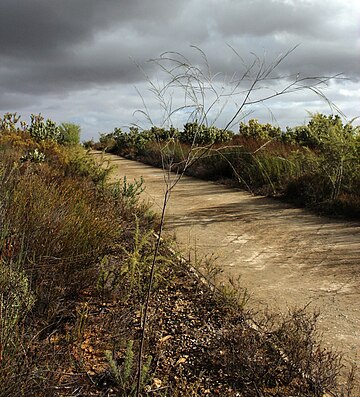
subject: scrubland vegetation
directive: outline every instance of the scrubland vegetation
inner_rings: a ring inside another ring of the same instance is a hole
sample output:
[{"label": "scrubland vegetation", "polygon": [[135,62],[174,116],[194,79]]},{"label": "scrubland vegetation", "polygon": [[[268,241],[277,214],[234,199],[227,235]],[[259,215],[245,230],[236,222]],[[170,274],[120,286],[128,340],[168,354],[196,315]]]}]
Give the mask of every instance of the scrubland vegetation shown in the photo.
[{"label": "scrubland vegetation", "polygon": [[111,133],[102,135],[95,147],[158,166],[163,166],[166,158],[172,159],[165,165],[178,173],[190,160],[191,166],[187,168],[186,173],[201,178],[220,181],[244,188],[251,192],[284,198],[328,214],[360,217],[360,129],[349,123],[344,123],[339,116],[314,114],[307,125],[289,128],[284,131],[269,124],[261,124],[254,119],[246,123],[240,122],[239,132],[224,131],[215,127],[207,127],[196,122],[185,124],[182,131],[172,128],[168,130],[154,127],[144,131],[134,128],[127,132],[116,129]]},{"label": "scrubland vegetation", "polygon": [[[350,396],[354,374],[350,370],[345,377],[340,355],[322,348],[316,328],[316,316],[299,309],[284,315],[253,313],[245,291],[240,287],[215,287],[217,270],[214,263],[200,264],[195,272],[168,249],[172,242],[163,241],[157,257],[140,379],[137,366],[145,300],[155,242],[153,233],[158,227],[157,219],[138,199],[143,186],[141,181],[130,184],[124,179],[112,185],[106,181],[109,170],[98,166],[79,145],[79,127],[65,123],[59,128],[51,121],[33,115],[30,125],[22,124],[16,115],[6,114],[0,124],[0,396],[275,396]],[[318,117],[319,121],[330,125],[334,135],[306,148],[301,141],[283,142],[280,136],[268,142],[272,129],[263,136],[247,136],[255,133],[249,124],[247,132],[237,136],[214,129],[205,133],[214,145],[205,153],[200,145],[195,153],[199,158],[192,172],[200,176],[218,179],[238,175],[242,184],[252,189],[270,189],[274,195],[304,186],[304,191],[316,204],[321,200],[334,206],[357,206],[359,189],[358,137],[352,127],[344,127],[338,119]],[[178,147],[178,167],[189,142],[181,141],[177,131],[152,130],[146,134],[165,134],[166,138],[144,139],[144,134],[133,130],[127,135],[118,130],[102,138],[102,145],[113,151],[157,162],[159,152]],[[189,140],[198,133],[198,126],[188,125]],[[201,267],[207,283],[200,282],[197,273]],[[327,188],[320,199],[320,182]],[[336,150],[331,151],[335,139],[340,140]],[[310,182],[318,180],[310,195]],[[225,147],[219,146],[218,140],[228,142]]]}]

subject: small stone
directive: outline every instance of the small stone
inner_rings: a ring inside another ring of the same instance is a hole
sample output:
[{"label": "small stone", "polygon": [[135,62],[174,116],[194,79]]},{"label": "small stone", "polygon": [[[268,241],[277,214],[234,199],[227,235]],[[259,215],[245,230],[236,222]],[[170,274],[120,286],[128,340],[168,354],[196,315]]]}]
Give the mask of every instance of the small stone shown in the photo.
[{"label": "small stone", "polygon": [[160,344],[161,343],[164,343],[165,342],[173,337],[172,335],[167,335],[159,339]]},{"label": "small stone", "polygon": [[157,389],[161,387],[162,383],[162,381],[160,379],[156,378],[154,378],[153,381],[153,387],[157,388]]},{"label": "small stone", "polygon": [[177,365],[185,363],[188,357],[188,355],[181,357],[177,360],[177,361],[175,365]]}]

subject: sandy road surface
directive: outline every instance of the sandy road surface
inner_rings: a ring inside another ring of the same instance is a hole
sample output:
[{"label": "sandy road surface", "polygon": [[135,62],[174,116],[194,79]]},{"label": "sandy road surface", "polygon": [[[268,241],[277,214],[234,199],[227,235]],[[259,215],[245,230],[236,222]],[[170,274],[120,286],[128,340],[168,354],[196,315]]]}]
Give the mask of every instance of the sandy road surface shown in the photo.
[{"label": "sandy road surface", "polygon": [[[193,256],[195,251],[198,257],[214,253],[225,274],[236,276],[241,275],[241,284],[249,290],[255,303],[266,303],[275,308],[286,310],[290,307],[307,305],[320,310],[320,326],[328,345],[343,351],[348,360],[360,364],[360,223],[340,221],[314,215],[302,209],[296,209],[284,203],[261,197],[254,197],[245,192],[188,177],[184,177],[174,190],[167,211],[166,232],[175,235],[184,256]],[[144,177],[146,189],[143,197],[153,204],[153,209],[160,212],[164,191],[164,181],[162,171],[137,162],[110,155],[104,155],[114,166],[113,179],[126,175],[129,181]]]}]

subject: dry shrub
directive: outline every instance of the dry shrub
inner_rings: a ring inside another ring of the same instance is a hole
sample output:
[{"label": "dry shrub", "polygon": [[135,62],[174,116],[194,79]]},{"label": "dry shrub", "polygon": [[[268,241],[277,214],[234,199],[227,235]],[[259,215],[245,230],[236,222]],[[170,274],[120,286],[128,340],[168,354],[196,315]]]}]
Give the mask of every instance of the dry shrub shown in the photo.
[{"label": "dry shrub", "polygon": [[19,381],[27,378],[29,369],[25,364],[26,358],[24,352],[26,348],[24,345],[24,321],[34,302],[34,297],[30,289],[28,280],[24,272],[20,270],[16,264],[0,259],[0,386],[0,396],[19,395]]},{"label": "dry shrub", "polygon": [[26,172],[22,175],[18,173],[2,185],[3,194],[8,194],[7,203],[6,218],[11,221],[12,233],[23,239],[27,255],[35,260],[41,260],[45,257],[56,258],[72,258],[84,255],[88,255],[105,248],[117,234],[118,230],[117,225],[110,222],[105,218],[112,214],[106,205],[94,191],[92,186],[85,182],[81,183],[71,180],[65,180],[60,183],[56,181],[52,182],[43,177],[40,169],[38,173]]},{"label": "dry shrub", "polygon": [[[333,396],[344,396],[344,389],[341,388],[339,379],[340,373],[344,368],[341,363],[341,356],[335,352],[326,350],[322,346],[316,326],[318,314],[310,314],[302,309],[293,311],[286,316],[280,317],[267,315],[256,327],[244,322],[225,326],[219,330],[217,337],[213,339],[212,345],[209,351],[209,359],[208,366],[214,371],[220,372],[225,380],[235,388],[242,391],[244,396],[284,396],[321,397],[330,390]],[[347,395],[351,396],[351,384],[347,383],[346,387],[350,391]]]},{"label": "dry shrub", "polygon": [[[37,295],[37,308],[41,307],[41,311],[56,313],[63,304],[61,298],[67,293],[78,291],[85,286],[94,282],[96,275],[93,264],[97,261],[98,256],[104,253],[121,233],[121,224],[125,207],[120,205],[101,186],[106,173],[85,157],[85,153],[63,148],[53,142],[45,141],[38,144],[30,139],[24,132],[1,134],[0,148],[3,152],[0,162],[0,223],[3,242],[0,248],[0,256],[5,260],[22,260],[30,278],[33,288]],[[21,156],[35,148],[45,154],[45,162],[20,161]]]}]

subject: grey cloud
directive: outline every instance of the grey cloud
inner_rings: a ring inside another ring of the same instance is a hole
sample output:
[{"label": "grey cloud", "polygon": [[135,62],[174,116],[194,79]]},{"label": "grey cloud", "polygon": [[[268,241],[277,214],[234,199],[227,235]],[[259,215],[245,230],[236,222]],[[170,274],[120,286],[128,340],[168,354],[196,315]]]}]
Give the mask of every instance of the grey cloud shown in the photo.
[{"label": "grey cloud", "polygon": [[51,56],[64,49],[64,46],[78,42],[85,39],[89,40],[93,33],[95,28],[99,28],[106,23],[106,6],[99,7],[95,4],[100,2],[89,0],[85,6],[79,2],[74,2],[67,0],[59,2],[49,1],[33,1],[23,0],[19,1],[7,0],[3,0],[0,5],[0,49],[2,54],[24,58],[28,57],[32,58],[39,57],[41,58]]},{"label": "grey cloud", "polygon": [[275,58],[277,54],[282,53],[300,43],[300,46],[278,69],[280,73],[297,72],[311,73],[317,75],[344,73],[349,78],[360,78],[358,29],[354,15],[360,15],[359,5],[354,11],[354,2],[347,3],[340,7],[338,1],[330,0],[325,5],[319,1],[296,1],[274,0],[270,1],[256,0],[251,1],[241,0],[212,0],[209,12],[217,44],[212,46],[210,42],[204,42],[210,54],[214,53],[215,62],[230,72],[232,64],[238,62],[236,57],[228,57],[229,61],[218,59],[220,48],[224,48],[224,43],[230,43],[245,58],[250,61],[249,52],[254,52],[260,56],[266,52],[266,57],[270,60]]},{"label": "grey cloud", "polygon": [[218,31],[226,36],[237,35],[248,35],[260,37],[274,34],[284,32],[291,34],[300,35],[304,38],[310,38],[312,37],[323,38],[335,37],[341,35],[347,30],[353,28],[347,25],[339,27],[339,16],[341,16],[341,11],[338,3],[331,0],[327,1],[326,7],[322,2],[316,1],[312,1],[258,0],[249,1],[245,0],[233,1],[235,0],[212,0],[214,12],[214,17]]},{"label": "grey cloud", "polygon": [[173,0],[164,2],[160,0],[147,1],[135,0],[108,0],[104,1],[94,0],[38,0],[34,1],[26,0],[2,0],[0,4],[0,50],[3,55],[26,57],[45,57],[57,54],[76,44],[83,42],[90,42],[99,31],[108,30],[122,24],[131,24],[137,21],[139,25],[145,21],[160,22],[166,20],[175,13],[180,4]]},{"label": "grey cloud", "polygon": [[74,59],[66,61],[61,64],[47,62],[40,65],[33,69],[27,65],[22,65],[2,73],[1,81],[2,89],[11,92],[22,92],[35,95],[64,92],[83,89],[90,86],[99,86],[109,84],[116,82],[134,82],[139,78],[140,74],[133,62],[129,58],[118,62],[108,62],[107,59],[96,59],[89,64],[85,59]]},{"label": "grey cloud", "polygon": [[170,24],[180,6],[179,2],[158,0],[146,2],[139,0],[126,1],[70,0],[57,1],[53,0],[30,1],[26,0],[17,1],[5,0],[0,3],[0,50],[2,54],[0,61],[0,86],[2,90],[30,92],[34,94],[86,88],[87,84],[93,85],[110,84],[114,82],[131,82],[143,78],[130,58],[140,63],[171,46],[169,36],[164,34],[165,20]]},{"label": "grey cloud", "polygon": [[[47,103],[40,100],[51,97],[54,108],[59,95],[71,102],[74,95],[89,90],[106,89],[109,95],[120,95],[120,91],[129,85],[140,85],[146,80],[133,61],[144,67],[151,78],[155,78],[156,69],[145,61],[165,51],[180,51],[196,63],[201,57],[188,46],[195,43],[207,53],[213,73],[221,72],[231,76],[234,72],[239,71],[241,63],[237,57],[225,44],[231,44],[249,63],[251,59],[250,52],[255,52],[270,62],[279,54],[300,43],[300,47],[279,65],[275,75],[280,76],[286,74],[328,75],[342,72],[354,82],[360,78],[359,59],[359,46],[356,21],[352,11],[355,1],[343,3],[338,0],[328,0],[325,7],[322,1],[315,0],[151,0],[0,0],[0,111],[26,107],[28,103]],[[87,103],[86,99],[73,104],[83,113]],[[131,115],[130,104],[124,99]]]}]

